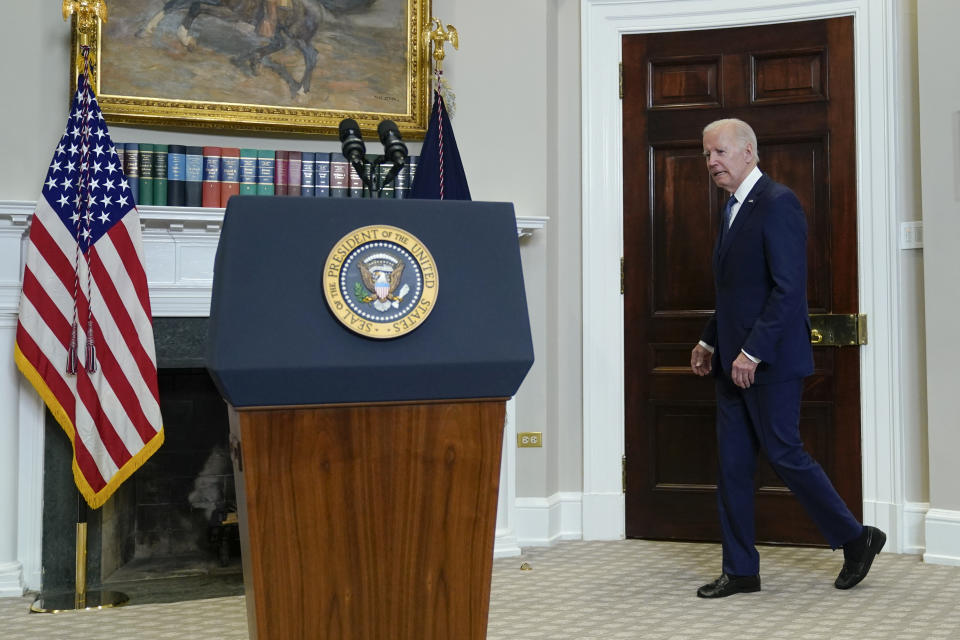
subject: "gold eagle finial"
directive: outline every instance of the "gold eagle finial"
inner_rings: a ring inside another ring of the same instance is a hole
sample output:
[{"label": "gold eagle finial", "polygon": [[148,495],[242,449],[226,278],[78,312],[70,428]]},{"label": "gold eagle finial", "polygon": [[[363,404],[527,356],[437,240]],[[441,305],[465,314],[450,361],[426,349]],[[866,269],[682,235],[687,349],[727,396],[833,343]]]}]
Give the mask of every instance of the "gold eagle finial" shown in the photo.
[{"label": "gold eagle finial", "polygon": [[428,28],[425,34],[427,45],[432,48],[432,56],[435,62],[435,72],[442,72],[442,62],[445,57],[445,43],[450,42],[456,50],[459,48],[459,38],[456,28],[448,24],[445,29],[441,21],[437,18],[432,18]]},{"label": "gold eagle finial", "polygon": [[96,18],[107,23],[107,8],[105,0],[63,0],[62,9],[64,20],[68,20],[72,14],[77,13],[80,24],[80,29],[82,33],[85,26],[87,29],[96,27]]},{"label": "gold eagle finial", "polygon": [[[63,20],[68,20],[75,12],[77,16],[76,24],[77,42],[81,52],[83,47],[90,47],[91,42],[95,39],[99,25],[98,21],[107,22],[107,8],[105,0],[63,0],[62,7]],[[82,52],[77,55],[75,75],[80,73],[84,66]],[[91,68],[95,69],[95,59],[96,53],[91,46],[89,53],[89,61]]]}]

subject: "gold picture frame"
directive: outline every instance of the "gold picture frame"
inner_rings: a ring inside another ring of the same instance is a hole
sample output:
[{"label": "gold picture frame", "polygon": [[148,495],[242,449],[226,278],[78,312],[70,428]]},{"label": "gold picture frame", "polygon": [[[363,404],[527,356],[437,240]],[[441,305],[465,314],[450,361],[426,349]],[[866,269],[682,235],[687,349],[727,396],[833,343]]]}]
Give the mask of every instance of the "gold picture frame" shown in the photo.
[{"label": "gold picture frame", "polygon": [[[430,62],[425,31],[430,23],[430,0],[217,0],[109,0],[108,22],[99,22],[89,38],[93,60],[90,79],[108,123],[155,126],[279,132],[336,136],[340,120],[353,117],[369,135],[384,118],[394,120],[405,138],[422,139],[429,118]],[[73,15],[71,81],[72,94],[76,87],[80,48],[77,15]],[[316,52],[316,65],[307,74],[309,47]],[[192,7],[201,7],[201,15],[188,19]],[[346,9],[335,13],[326,7]]]}]

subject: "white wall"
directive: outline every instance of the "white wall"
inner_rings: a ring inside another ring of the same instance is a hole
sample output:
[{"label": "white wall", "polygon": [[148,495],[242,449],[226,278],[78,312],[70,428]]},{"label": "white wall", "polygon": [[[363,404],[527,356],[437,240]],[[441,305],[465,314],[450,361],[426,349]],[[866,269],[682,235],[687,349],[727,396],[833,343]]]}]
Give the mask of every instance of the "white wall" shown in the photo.
[{"label": "white wall", "polygon": [[555,452],[548,474],[548,495],[554,491],[565,493],[580,492],[582,485],[582,363],[580,346],[582,341],[580,304],[581,278],[581,147],[579,134],[581,120],[580,97],[580,13],[578,0],[556,0],[550,3],[552,10],[548,44],[549,76],[553,81],[547,107],[553,114],[547,152],[550,168],[548,179],[551,222],[547,229],[548,249],[548,287],[552,313],[548,319],[548,350],[553,358],[548,389],[548,415],[551,424],[556,425]]},{"label": "white wall", "polygon": [[551,217],[546,230],[522,242],[527,297],[532,321],[536,362],[518,394],[518,430],[544,432],[544,448],[518,450],[518,496],[538,499],[526,502],[526,510],[549,510],[548,497],[580,491],[582,459],[580,336],[579,40],[579,3],[574,0],[545,0],[468,2],[463,0],[433,0],[433,15],[459,28],[460,50],[449,48],[443,71],[457,95],[457,108],[453,123],[474,199],[513,201],[519,214]]},{"label": "white wall", "polygon": [[7,16],[0,23],[0,54],[5,62],[2,73],[6,89],[1,109],[4,125],[1,135],[3,153],[0,153],[0,199],[35,200],[41,187],[52,152],[63,132],[70,97],[67,64],[69,45],[69,24],[62,20],[59,2],[48,0],[44,2],[21,3],[4,7]]},{"label": "white wall", "polygon": [[[546,197],[546,167],[544,142],[547,136],[546,103],[546,2],[542,0],[514,3],[504,1],[476,2],[437,0],[433,3],[433,15],[457,28],[460,34],[460,50],[449,48],[443,71],[456,95],[456,113],[452,121],[474,200],[511,201],[522,215],[548,216]],[[518,393],[517,431],[542,431],[547,444],[552,440],[546,421],[545,375],[551,358],[546,351],[545,251],[547,243],[543,233],[523,241],[525,285],[533,332],[535,363]],[[545,490],[546,448],[518,450],[517,495],[542,495]],[[524,55],[518,56],[511,33],[515,26],[524,25]]]},{"label": "white wall", "polygon": [[957,409],[957,372],[960,359],[960,343],[957,339],[956,321],[960,314],[960,294],[956,274],[960,265],[956,250],[960,243],[960,76],[956,71],[956,28],[960,21],[960,5],[952,0],[924,0],[918,4],[919,46],[920,131],[924,233],[924,257],[928,427],[929,453],[930,511],[927,515],[927,541],[925,559],[960,565],[960,471],[956,458],[960,447],[960,414]]},{"label": "white wall", "polygon": [[[905,553],[922,553],[924,548],[923,519],[929,506],[928,455],[926,401],[926,351],[924,327],[923,249],[901,249],[899,262],[900,354],[901,368],[911,373],[903,377],[900,408],[903,425],[903,450],[905,474],[903,491],[906,504],[905,524],[906,534]],[[901,151],[899,179],[901,186],[896,209],[899,223],[922,220],[920,184],[920,125],[917,115],[919,108],[917,54],[916,0],[902,0],[897,4],[896,41],[899,73],[896,88],[907,108],[896,121],[897,148]]]}]

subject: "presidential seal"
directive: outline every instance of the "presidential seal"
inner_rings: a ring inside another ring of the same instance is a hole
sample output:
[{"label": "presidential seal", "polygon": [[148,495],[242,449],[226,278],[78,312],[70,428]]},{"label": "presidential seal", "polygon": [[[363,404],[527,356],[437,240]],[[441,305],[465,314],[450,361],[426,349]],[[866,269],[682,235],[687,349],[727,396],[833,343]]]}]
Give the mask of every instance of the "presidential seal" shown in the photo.
[{"label": "presidential seal", "polygon": [[323,286],[325,298],[332,313],[345,327],[363,336],[381,339],[401,336],[419,327],[433,309],[437,298],[438,282],[435,262],[428,249],[413,235],[399,228],[383,225],[374,225],[356,229],[340,239],[329,253],[324,267]]}]

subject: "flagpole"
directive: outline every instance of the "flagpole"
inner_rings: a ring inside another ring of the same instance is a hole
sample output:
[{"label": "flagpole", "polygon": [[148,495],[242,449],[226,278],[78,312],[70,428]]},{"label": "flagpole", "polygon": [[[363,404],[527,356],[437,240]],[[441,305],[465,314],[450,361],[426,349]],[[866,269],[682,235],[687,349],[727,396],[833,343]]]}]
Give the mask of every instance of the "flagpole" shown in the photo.
[{"label": "flagpole", "polygon": [[87,590],[87,534],[88,506],[79,491],[77,491],[76,553],[75,562],[75,582],[73,591],[41,592],[30,606],[31,613],[59,613],[70,611],[103,609],[121,606],[129,603],[129,598],[125,593],[108,590]]},{"label": "flagpole", "polygon": [[86,589],[87,575],[86,570],[87,548],[87,507],[78,491],[78,510],[76,530],[75,586],[75,604],[74,609],[86,609]]},{"label": "flagpole", "polygon": [[75,583],[73,591],[41,592],[31,605],[30,611],[34,613],[60,613],[69,611],[103,609],[121,606],[129,603],[129,598],[125,593],[108,590],[87,590],[87,533],[88,507],[78,490],[77,495],[76,549],[75,566]]}]

